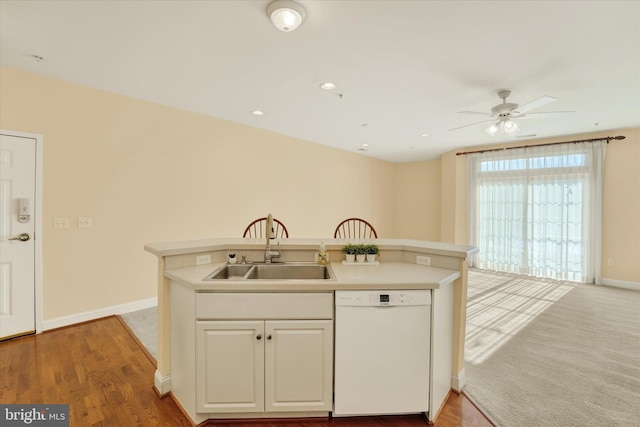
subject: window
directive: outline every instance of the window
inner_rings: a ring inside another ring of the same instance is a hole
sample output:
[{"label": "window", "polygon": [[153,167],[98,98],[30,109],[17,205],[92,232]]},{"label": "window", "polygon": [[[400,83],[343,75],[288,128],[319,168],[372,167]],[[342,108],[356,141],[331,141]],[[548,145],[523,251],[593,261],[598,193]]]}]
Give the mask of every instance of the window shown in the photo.
[{"label": "window", "polygon": [[472,243],[480,248],[480,252],[472,261],[472,265],[487,269],[582,282],[594,282],[599,275],[601,186],[602,167],[606,142],[579,144],[566,144],[547,147],[533,147],[469,155],[470,236]]}]

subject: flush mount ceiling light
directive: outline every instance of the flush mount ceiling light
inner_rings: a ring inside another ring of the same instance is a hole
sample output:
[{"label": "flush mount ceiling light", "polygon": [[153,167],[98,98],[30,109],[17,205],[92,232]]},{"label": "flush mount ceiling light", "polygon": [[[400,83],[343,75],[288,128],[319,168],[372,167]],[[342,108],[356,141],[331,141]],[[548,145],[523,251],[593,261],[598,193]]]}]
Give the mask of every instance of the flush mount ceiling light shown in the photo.
[{"label": "flush mount ceiling light", "polygon": [[251,113],[252,115],[257,116],[263,116],[264,114],[264,112],[260,110],[253,110]]},{"label": "flush mount ceiling light", "polygon": [[284,32],[290,32],[296,30],[306,17],[306,11],[302,6],[293,0],[276,0],[269,4],[267,8],[267,13],[275,27]]}]

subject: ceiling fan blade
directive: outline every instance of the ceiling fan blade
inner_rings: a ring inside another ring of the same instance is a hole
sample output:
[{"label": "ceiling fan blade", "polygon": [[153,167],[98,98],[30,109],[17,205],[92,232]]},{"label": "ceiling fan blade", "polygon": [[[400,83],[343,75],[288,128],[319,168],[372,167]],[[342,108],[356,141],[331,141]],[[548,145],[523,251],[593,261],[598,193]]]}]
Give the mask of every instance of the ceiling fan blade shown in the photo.
[{"label": "ceiling fan blade", "polygon": [[490,122],[494,121],[494,119],[488,119],[490,120],[485,120],[478,122],[472,123],[454,128],[448,130],[451,131],[472,126],[483,123]]},{"label": "ceiling fan blade", "polygon": [[573,113],[576,111],[558,111],[556,112],[546,112],[532,113],[517,115],[512,115],[511,118],[520,119],[528,119],[551,118],[561,118],[571,113]]},{"label": "ceiling fan blade", "polygon": [[487,117],[493,117],[493,115],[489,113],[480,112],[470,111],[460,111],[459,114],[466,114],[479,115]]},{"label": "ceiling fan blade", "polygon": [[523,105],[512,112],[515,113],[523,113],[548,104],[554,102],[558,100],[557,98],[548,96],[544,96]]}]

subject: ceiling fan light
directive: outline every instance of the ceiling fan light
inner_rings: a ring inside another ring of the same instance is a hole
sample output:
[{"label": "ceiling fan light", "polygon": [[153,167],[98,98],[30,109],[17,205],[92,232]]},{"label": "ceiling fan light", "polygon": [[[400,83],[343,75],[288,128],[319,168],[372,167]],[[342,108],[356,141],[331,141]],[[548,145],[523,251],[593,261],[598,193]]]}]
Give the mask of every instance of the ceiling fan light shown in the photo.
[{"label": "ceiling fan light", "polygon": [[484,130],[491,136],[495,136],[498,131],[499,131],[499,127],[497,123],[495,123],[493,124]]},{"label": "ceiling fan light", "polygon": [[267,12],[274,26],[281,31],[286,32],[292,32],[298,28],[305,18],[306,12],[303,6],[292,0],[276,0],[269,4],[267,8]]},{"label": "ceiling fan light", "polygon": [[507,134],[511,134],[510,135],[515,133],[519,130],[519,126],[515,122],[511,120],[507,120],[504,124],[504,130]]}]

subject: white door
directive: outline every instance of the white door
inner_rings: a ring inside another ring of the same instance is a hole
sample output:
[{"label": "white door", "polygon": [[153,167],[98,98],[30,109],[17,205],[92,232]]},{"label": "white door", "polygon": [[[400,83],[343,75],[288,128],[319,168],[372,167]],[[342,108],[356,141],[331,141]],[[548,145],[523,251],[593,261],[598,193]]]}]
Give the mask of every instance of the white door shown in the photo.
[{"label": "white door", "polygon": [[36,332],[35,308],[35,265],[36,257],[35,232],[36,219],[34,214],[36,201],[36,139],[2,134],[0,138],[0,339]]}]

